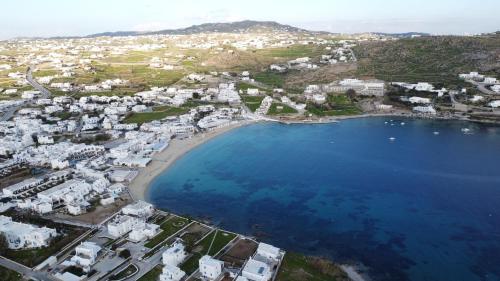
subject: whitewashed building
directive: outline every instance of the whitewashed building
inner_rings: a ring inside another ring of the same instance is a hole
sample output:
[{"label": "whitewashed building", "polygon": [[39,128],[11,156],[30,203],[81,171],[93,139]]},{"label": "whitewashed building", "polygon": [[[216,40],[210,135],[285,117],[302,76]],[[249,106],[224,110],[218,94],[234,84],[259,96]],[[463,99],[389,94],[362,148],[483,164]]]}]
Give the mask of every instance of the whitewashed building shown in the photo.
[{"label": "whitewashed building", "polygon": [[83,200],[85,195],[89,194],[92,189],[91,185],[82,180],[71,179],[65,182],[49,189],[41,192],[37,194],[37,197],[42,200],[49,202],[62,201],[69,203],[81,200]]},{"label": "whitewashed building", "polygon": [[132,230],[129,234],[129,240],[133,241],[134,242],[138,242],[146,239],[150,239],[154,237],[159,231],[159,225],[146,223],[143,227],[139,226],[136,228],[132,229]]},{"label": "whitewashed building", "polygon": [[212,258],[211,256],[205,255],[199,261],[199,269],[202,276],[209,280],[216,280],[222,273],[223,268],[224,264],[222,261]]},{"label": "whitewashed building", "polygon": [[247,278],[248,280],[257,281],[268,281],[272,278],[272,273],[271,269],[268,264],[265,263],[261,261],[255,260],[251,258],[247,262],[242,272],[242,276]]},{"label": "whitewashed building", "polygon": [[430,105],[428,106],[419,106],[413,107],[413,111],[418,113],[429,114],[433,115],[436,114],[436,110]]},{"label": "whitewashed building", "polygon": [[141,219],[125,215],[117,215],[112,221],[108,223],[107,228],[110,235],[116,238],[120,237],[126,234],[131,231],[135,228],[143,228],[145,227],[145,223],[143,219]]},{"label": "whitewashed building", "polygon": [[256,254],[260,256],[264,257],[269,260],[276,261],[278,261],[281,257],[281,250],[278,248],[268,244],[264,243],[259,243]]},{"label": "whitewashed building", "polygon": [[186,276],[186,273],[176,266],[170,265],[168,264],[163,267],[162,272],[162,273],[159,277],[159,281],[179,281]]},{"label": "whitewashed building", "polygon": [[96,262],[97,257],[102,248],[96,244],[92,242],[84,242],[75,248],[75,254],[71,259],[71,261],[85,269],[87,269]]},{"label": "whitewashed building", "polygon": [[129,205],[128,205],[123,208],[122,209],[122,213],[126,215],[130,215],[138,217],[148,218],[153,214],[154,210],[154,208],[152,204],[142,201],[138,201],[134,203]]},{"label": "whitewashed building", "polygon": [[186,254],[184,245],[179,241],[177,241],[165,251],[162,255],[162,261],[164,265],[178,266],[179,264],[183,262],[187,255]]},{"label": "whitewashed building", "polygon": [[0,216],[0,231],[6,238],[8,245],[9,249],[19,249],[38,248],[48,246],[52,238],[56,237],[57,233],[55,229],[44,227],[36,227],[32,225],[17,222],[13,222],[11,218],[4,216]]}]

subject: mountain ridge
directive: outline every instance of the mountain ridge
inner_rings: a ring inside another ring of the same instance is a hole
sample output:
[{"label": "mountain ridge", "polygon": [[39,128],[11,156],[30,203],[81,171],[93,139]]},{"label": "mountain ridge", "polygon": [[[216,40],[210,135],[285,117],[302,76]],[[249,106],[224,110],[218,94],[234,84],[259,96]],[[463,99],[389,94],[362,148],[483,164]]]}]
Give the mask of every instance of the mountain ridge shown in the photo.
[{"label": "mountain ridge", "polygon": [[174,29],[167,29],[155,31],[127,31],[105,32],[92,34],[82,37],[87,38],[92,38],[106,36],[112,37],[123,36],[159,35],[187,35],[203,33],[245,33],[253,30],[264,29],[287,32],[298,33],[302,32],[309,33],[327,33],[329,32],[317,31],[312,31],[288,25],[283,24],[273,21],[263,21],[245,20],[243,21],[227,22],[207,23],[189,26],[189,27]]}]

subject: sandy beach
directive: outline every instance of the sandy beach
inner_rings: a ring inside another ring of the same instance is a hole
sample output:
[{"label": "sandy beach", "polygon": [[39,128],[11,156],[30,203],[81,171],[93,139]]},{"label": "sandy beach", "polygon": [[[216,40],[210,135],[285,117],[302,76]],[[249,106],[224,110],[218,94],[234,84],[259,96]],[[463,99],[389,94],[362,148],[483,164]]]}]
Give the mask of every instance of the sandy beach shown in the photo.
[{"label": "sandy beach", "polygon": [[202,144],[215,137],[239,127],[245,126],[257,122],[255,121],[241,121],[236,123],[207,132],[195,134],[192,138],[184,139],[175,139],[171,140],[167,148],[153,156],[152,162],[146,167],[140,170],[138,175],[129,185],[129,190],[131,195],[134,200],[146,200],[146,192],[151,181],[164,171],[170,167],[175,161],[194,148]]}]

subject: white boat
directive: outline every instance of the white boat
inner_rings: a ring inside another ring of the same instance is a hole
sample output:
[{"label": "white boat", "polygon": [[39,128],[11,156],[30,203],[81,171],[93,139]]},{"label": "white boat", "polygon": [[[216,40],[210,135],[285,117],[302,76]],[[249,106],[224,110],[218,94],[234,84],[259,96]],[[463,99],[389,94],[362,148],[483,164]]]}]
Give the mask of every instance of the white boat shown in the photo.
[{"label": "white boat", "polygon": [[437,131],[434,131],[433,133],[434,135],[438,135],[441,134]]},{"label": "white boat", "polygon": [[394,137],[390,137],[389,140],[391,141],[395,141],[397,139]]},{"label": "white boat", "polygon": [[405,122],[403,122],[399,123],[403,126],[405,125]]}]

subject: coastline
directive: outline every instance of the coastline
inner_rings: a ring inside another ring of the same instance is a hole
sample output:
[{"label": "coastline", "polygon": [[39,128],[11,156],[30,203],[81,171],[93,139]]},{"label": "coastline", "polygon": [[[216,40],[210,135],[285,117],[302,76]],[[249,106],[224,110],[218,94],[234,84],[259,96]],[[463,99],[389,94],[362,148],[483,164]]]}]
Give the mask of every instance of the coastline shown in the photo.
[{"label": "coastline", "polygon": [[140,169],[138,174],[130,183],[128,187],[131,196],[133,200],[146,200],[146,194],[150,184],[154,179],[169,168],[177,160],[196,147],[218,136],[228,132],[234,129],[258,122],[259,121],[245,120],[224,127],[218,128],[208,132],[198,133],[187,139],[172,139],[164,150],[154,155],[150,164],[145,167]]},{"label": "coastline", "polygon": [[344,120],[377,117],[397,117],[416,118],[440,120],[454,120],[472,122],[477,122],[476,120],[472,120],[465,118],[459,118],[451,116],[432,116],[422,115],[402,111],[404,112],[373,113],[344,116],[329,117],[312,120],[286,120],[274,119],[260,120],[246,120],[237,122],[224,127],[218,128],[208,132],[198,133],[187,139],[172,139],[167,148],[153,156],[151,163],[147,166],[140,169],[138,174],[128,186],[129,192],[133,200],[142,200],[146,201],[146,194],[150,184],[156,177],[168,169],[178,159],[196,147],[218,136],[237,128],[260,122],[277,122],[283,124],[321,124],[336,123]]},{"label": "coastline", "polygon": [[[313,120],[279,120],[275,119],[249,120],[237,121],[224,127],[214,129],[210,131],[201,133],[197,133],[190,138],[184,139],[172,139],[167,148],[160,152],[153,155],[151,163],[147,166],[140,169],[138,174],[129,185],[128,189],[130,195],[134,201],[140,200],[147,201],[147,192],[152,181],[157,177],[169,169],[175,162],[193,149],[219,136],[238,128],[254,124],[263,123],[276,123],[293,125],[310,124],[325,124],[341,122],[343,120],[378,117],[400,117],[437,120],[453,120],[471,122],[476,121],[449,116],[425,116],[412,113],[402,112],[392,112],[388,113],[372,113],[355,115],[324,118]],[[372,280],[366,270],[355,265],[347,264],[336,264],[346,273],[350,280],[355,281],[368,281]]]}]

